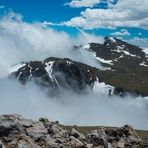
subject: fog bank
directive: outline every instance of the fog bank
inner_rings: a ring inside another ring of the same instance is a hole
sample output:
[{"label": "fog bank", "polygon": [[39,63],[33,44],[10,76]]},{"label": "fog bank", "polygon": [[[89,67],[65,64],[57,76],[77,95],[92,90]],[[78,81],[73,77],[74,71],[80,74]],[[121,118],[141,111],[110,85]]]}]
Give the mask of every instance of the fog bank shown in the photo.
[{"label": "fog bank", "polygon": [[9,113],[7,114],[17,113],[27,118],[38,119],[41,117],[46,117],[50,120],[53,121],[57,120],[61,123],[67,125],[71,125],[92,126],[96,125],[117,126],[121,126],[125,124],[131,124],[135,128],[148,130],[148,117],[147,119],[148,113],[148,99],[138,98],[136,99],[129,96],[125,98],[111,97],[106,96],[108,95],[97,93],[91,93],[87,95],[78,95],[66,92],[64,95],[57,98],[52,98],[46,95],[46,94],[43,90],[41,91],[36,85],[31,82],[26,85],[22,85],[15,80],[5,79],[0,79],[0,91],[1,89],[0,98],[1,101],[0,106],[0,114],[4,114]]},{"label": "fog bank", "polygon": [[72,51],[74,45],[84,45],[90,42],[96,42],[103,43],[103,38],[95,35],[89,34],[81,30],[77,38],[70,37],[67,33],[63,32],[59,32],[51,28],[44,27],[40,22],[32,23],[28,23],[23,21],[21,15],[11,12],[0,19],[0,114],[9,114],[16,113],[21,115],[27,118],[37,119],[41,117],[46,117],[50,120],[58,120],[60,123],[68,125],[74,125],[91,126],[95,125],[118,126],[122,126],[125,124],[131,124],[135,128],[148,130],[148,105],[148,98],[138,98],[136,99],[129,96],[129,97],[123,99],[116,97],[109,97],[105,94],[96,92],[85,95],[78,95],[67,92],[64,93],[64,95],[56,98],[52,98],[46,95],[46,92],[42,90],[32,82],[30,82],[26,85],[21,85],[17,80],[13,80],[8,78],[11,67],[16,64],[23,61],[38,60],[43,60],[46,58],[51,57],[70,58],[74,60],[79,61],[92,66],[101,66],[95,60],[93,56],[89,52],[82,49],[74,53]]},{"label": "fog bank", "polygon": [[1,18],[0,19],[0,68],[4,70],[0,72],[0,77],[5,77],[9,72],[10,67],[20,62],[23,62],[33,60],[43,60],[46,58],[51,57],[68,58],[81,62],[94,66],[99,66],[98,61],[95,60],[93,56],[88,51],[84,50],[80,50],[74,53],[72,52],[74,45],[84,45],[88,43],[88,41],[91,42],[98,42],[103,43],[104,41],[103,37],[97,36],[90,34],[84,32],[84,31],[80,30],[78,35],[76,38],[72,37],[70,37],[67,33],[63,31],[59,32],[51,28],[46,28],[43,24],[39,22],[31,23],[24,22],[21,15],[13,12],[11,12]]}]

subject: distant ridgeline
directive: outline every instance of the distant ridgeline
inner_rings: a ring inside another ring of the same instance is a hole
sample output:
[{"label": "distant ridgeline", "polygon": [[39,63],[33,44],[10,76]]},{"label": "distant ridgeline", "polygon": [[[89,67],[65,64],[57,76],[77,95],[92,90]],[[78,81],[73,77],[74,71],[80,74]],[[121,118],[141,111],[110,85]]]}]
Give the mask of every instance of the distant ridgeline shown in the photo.
[{"label": "distant ridgeline", "polygon": [[13,76],[22,82],[22,84],[26,84],[28,81],[33,80],[37,84],[43,88],[49,89],[49,95],[54,95],[61,91],[66,90],[74,92],[79,94],[84,93],[91,91],[97,91],[100,93],[104,93],[111,96],[114,95],[125,96],[126,94],[130,94],[136,96],[140,95],[144,96],[148,96],[148,56],[144,53],[142,49],[137,46],[132,45],[118,39],[110,37],[105,37],[105,41],[104,44],[92,43],[82,46],[74,46],[73,51],[78,50],[85,50],[89,51],[91,57],[93,55],[96,62],[101,63],[102,68],[98,68],[94,67],[66,58],[62,59],[54,57],[50,57],[42,61],[32,61],[18,64],[11,68],[11,75]]}]

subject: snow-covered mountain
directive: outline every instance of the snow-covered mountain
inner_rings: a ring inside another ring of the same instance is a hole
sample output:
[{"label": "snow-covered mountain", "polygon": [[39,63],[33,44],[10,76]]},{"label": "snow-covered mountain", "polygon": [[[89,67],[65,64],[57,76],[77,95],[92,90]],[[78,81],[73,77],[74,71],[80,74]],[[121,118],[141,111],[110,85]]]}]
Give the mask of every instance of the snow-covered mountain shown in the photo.
[{"label": "snow-covered mountain", "polygon": [[63,59],[54,57],[50,57],[42,61],[31,61],[20,63],[12,67],[10,71],[11,75],[18,79],[24,84],[31,80],[35,81],[39,85],[49,90],[50,94],[54,95],[64,90],[62,89],[79,93],[85,93],[89,91],[96,91],[108,95],[112,95],[114,94],[124,96],[127,92],[136,95],[148,95],[147,89],[148,79],[148,61],[146,53],[144,53],[142,49],[136,46],[127,43],[118,39],[110,37],[105,37],[105,41],[104,44],[92,43],[82,46],[75,46],[73,50],[87,50],[92,56],[92,53],[97,62],[98,60],[98,64],[101,63],[102,69],[94,67],[66,58]]},{"label": "snow-covered mountain", "polygon": [[115,87],[119,87],[122,88],[129,90],[136,90],[142,94],[147,96],[148,94],[148,55],[146,51],[146,50],[134,45],[132,45],[116,38],[109,37],[105,37],[105,40],[104,44],[92,43],[89,44],[81,47],[88,50],[93,53],[95,58],[100,62],[103,67],[107,67],[105,71],[101,71],[99,72],[100,78],[101,78],[107,83]]}]

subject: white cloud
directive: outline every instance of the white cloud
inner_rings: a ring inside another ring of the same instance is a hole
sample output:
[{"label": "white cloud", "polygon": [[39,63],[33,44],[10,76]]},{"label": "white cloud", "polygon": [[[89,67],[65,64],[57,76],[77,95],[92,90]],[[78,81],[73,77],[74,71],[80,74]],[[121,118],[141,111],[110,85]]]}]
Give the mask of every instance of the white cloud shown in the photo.
[{"label": "white cloud", "polygon": [[54,25],[59,26],[63,26],[63,24],[61,23],[57,24],[59,23],[56,23],[44,21],[42,24],[46,26],[49,26],[47,25],[52,26],[56,26]]},{"label": "white cloud", "polygon": [[[75,57],[71,54],[70,50],[74,43],[85,44],[89,42],[103,42],[103,38],[85,32],[80,29],[80,33],[76,39],[70,37],[64,32],[58,32],[50,28],[46,28],[40,23],[36,23],[32,24],[21,21],[22,16],[14,13],[11,13],[6,16],[0,20],[0,70],[1,68],[0,77],[0,114],[4,114],[9,113],[9,114],[16,113],[23,115],[24,117],[36,119],[40,117],[46,117],[50,120],[59,120],[62,124],[73,125],[100,125],[117,126],[121,126],[125,124],[131,124],[135,128],[144,129],[148,130],[147,105],[147,99],[135,99],[129,97],[125,99],[116,98],[116,97],[109,98],[103,95],[99,94],[78,95],[68,93],[57,98],[51,98],[48,96],[35,85],[31,82],[26,85],[21,85],[18,81],[9,79],[3,77],[6,77],[11,66],[12,65],[22,61],[35,60],[41,60],[50,56],[63,57],[69,57],[75,59]],[[79,54],[77,53],[78,60],[83,60],[84,63],[86,59],[89,64],[93,62],[90,56],[90,59],[86,51],[85,53]]]},{"label": "white cloud", "polygon": [[[148,59],[148,48],[143,48],[143,53],[144,51],[146,55],[147,53],[147,57]],[[147,60],[147,61],[148,61],[148,60]]]},{"label": "white cloud", "polygon": [[73,0],[69,3],[65,3],[64,5],[70,5],[68,6],[76,8],[85,7],[92,7],[101,2],[99,1],[101,0]]},{"label": "white cloud", "polygon": [[113,33],[109,33],[112,35],[119,36],[128,36],[132,35],[128,32],[129,31],[125,29],[121,29],[119,33],[119,31]]},{"label": "white cloud", "polygon": [[64,26],[65,25],[69,27],[71,26],[74,27],[84,27],[85,26],[87,22],[85,18],[79,17],[75,17],[70,20],[71,21],[64,22]]},{"label": "white cloud", "polygon": [[115,4],[117,0],[104,0],[106,1],[102,0],[73,0],[70,2],[68,2],[64,4],[64,6],[68,5],[73,8],[89,7],[92,7],[97,6],[97,5],[106,3],[110,9],[111,8],[114,7],[114,2]]},{"label": "white cloud", "polygon": [[132,44],[136,45],[140,47],[146,47],[147,49],[148,45],[148,38],[143,38],[135,37],[127,41],[128,42]]},{"label": "white cloud", "polygon": [[126,124],[130,124],[137,129],[143,129],[148,130],[147,105],[148,100],[141,98],[138,99],[129,97],[123,99],[116,97],[110,98],[106,96],[99,93],[90,94],[84,95],[79,95],[68,93],[64,94],[57,98],[52,98],[47,96],[45,92],[40,90],[37,86],[32,83],[28,83],[27,85],[21,85],[18,81],[7,79],[0,79],[0,89],[1,91],[0,96],[1,100],[0,107],[0,114],[10,114],[15,113],[20,114],[25,117],[38,120],[41,117],[45,117],[49,119],[49,121],[58,121],[62,124],[68,125],[91,126],[101,125],[105,126],[122,126]]},{"label": "white cloud", "polygon": [[5,8],[6,7],[1,5],[0,8],[1,9]]},{"label": "white cloud", "polygon": [[[147,16],[148,8],[148,1],[146,0],[137,0],[139,1],[131,0],[125,1],[119,0],[116,5],[113,6],[115,7],[110,7],[110,9],[92,9],[88,8],[84,11],[82,11],[80,16],[75,17],[68,21],[63,23],[67,26],[77,27],[81,27],[84,29],[104,28],[121,27],[136,27],[146,29],[148,29],[148,14]],[[110,2],[112,1],[108,1],[108,4],[112,3]]]},{"label": "white cloud", "polygon": [[104,37],[95,35],[96,34],[91,34],[87,33],[84,31],[80,29],[78,29],[80,33],[77,38],[77,39],[79,43],[80,44],[85,45],[87,43],[92,43],[90,42],[99,43],[101,44],[104,43]]},{"label": "white cloud", "polygon": [[108,0],[112,3],[113,3],[117,0]]},{"label": "white cloud", "polygon": [[[84,32],[80,31],[80,32],[77,38],[71,38],[67,33],[63,32],[59,32],[53,29],[49,28],[38,22],[39,23],[32,23],[34,24],[27,23],[22,21],[22,16],[18,14],[12,12],[0,19],[0,69],[4,69],[0,73],[0,77],[5,76],[8,74],[10,67],[15,64],[19,62],[31,60],[42,60],[48,57],[54,57],[54,56],[62,58],[69,58],[94,66],[98,65],[97,64],[93,57],[91,57],[88,51],[80,51],[84,53],[84,54],[77,52],[77,56],[73,55],[71,51],[74,45],[81,45],[86,44],[89,42],[100,42],[100,40],[103,44],[103,37],[99,37],[92,34],[88,34]],[[81,57],[84,56],[85,54],[85,57]]]}]

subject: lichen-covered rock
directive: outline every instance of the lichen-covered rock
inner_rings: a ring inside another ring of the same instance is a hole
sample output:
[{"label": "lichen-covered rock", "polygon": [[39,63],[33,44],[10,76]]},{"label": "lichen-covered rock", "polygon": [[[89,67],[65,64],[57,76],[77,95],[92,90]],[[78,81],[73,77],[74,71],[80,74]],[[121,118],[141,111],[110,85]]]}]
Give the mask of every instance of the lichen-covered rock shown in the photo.
[{"label": "lichen-covered rock", "polygon": [[0,148],[5,148],[5,147],[1,141],[0,142]]},{"label": "lichen-covered rock", "polygon": [[86,135],[86,138],[88,142],[93,144],[93,146],[105,145],[103,146],[107,147],[108,145],[108,138],[107,140],[108,136],[106,134],[104,129],[99,129],[101,130],[96,130],[92,131]]},{"label": "lichen-covered rock", "polygon": [[33,124],[35,125],[26,129],[26,133],[35,140],[37,140],[42,137],[46,135],[48,132],[48,131],[45,127],[43,123],[38,121],[38,122],[35,123],[37,124]]},{"label": "lichen-covered rock", "polygon": [[77,147],[80,148],[84,147],[84,145],[81,141],[76,138],[72,136],[70,136],[70,142],[69,142],[71,147],[73,148]]},{"label": "lichen-covered rock", "polygon": [[70,135],[80,140],[81,141],[85,141],[85,136],[84,135],[79,133],[78,131],[73,128],[72,129],[70,133]]},{"label": "lichen-covered rock", "polygon": [[98,129],[91,131],[85,135],[84,135],[80,133],[76,130],[74,128],[70,131],[65,130],[58,122],[51,122],[47,120],[49,119],[44,118],[40,118],[39,121],[35,121],[28,119],[26,119],[19,115],[15,114],[11,115],[1,115],[0,118],[0,148],[77,148],[124,148],[128,147],[135,148],[144,147],[148,147],[148,143],[146,141],[142,141],[140,137],[138,135],[130,125],[126,125],[120,128],[112,130],[100,129]]},{"label": "lichen-covered rock", "polygon": [[39,148],[41,147],[37,145],[31,141],[27,140],[27,141],[22,140],[18,142],[17,147],[20,148]]}]

